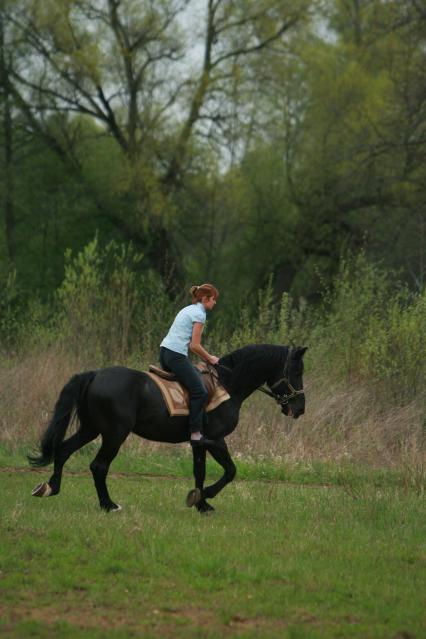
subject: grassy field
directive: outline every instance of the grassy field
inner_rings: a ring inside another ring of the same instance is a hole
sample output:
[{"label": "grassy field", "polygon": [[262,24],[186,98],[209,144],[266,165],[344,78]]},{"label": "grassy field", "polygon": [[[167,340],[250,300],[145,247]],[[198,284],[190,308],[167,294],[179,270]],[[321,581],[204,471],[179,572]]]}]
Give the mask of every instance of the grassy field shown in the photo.
[{"label": "grassy field", "polygon": [[[65,474],[62,493],[56,498],[36,499],[29,496],[35,484],[49,477],[49,469],[40,473],[25,469],[22,456],[1,455],[0,636],[14,638],[92,638],[162,637],[185,638],[252,637],[289,639],[331,637],[408,639],[426,637],[426,506],[423,498],[395,475],[329,467],[295,468],[279,473],[277,466],[237,461],[241,477],[213,501],[217,513],[204,517],[184,506],[186,491],[191,488],[189,451],[184,450],[172,455],[152,454],[144,459],[124,451],[113,465],[110,481],[111,495],[125,508],[119,513],[107,515],[99,511],[92,480],[87,471],[89,455],[76,455]],[[210,464],[210,477],[217,476],[218,470]]]}]

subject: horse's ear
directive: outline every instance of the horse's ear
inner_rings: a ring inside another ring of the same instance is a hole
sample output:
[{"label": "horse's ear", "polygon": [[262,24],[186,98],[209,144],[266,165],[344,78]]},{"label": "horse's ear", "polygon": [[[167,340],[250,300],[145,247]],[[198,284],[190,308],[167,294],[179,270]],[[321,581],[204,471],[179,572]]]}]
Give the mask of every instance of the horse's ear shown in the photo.
[{"label": "horse's ear", "polygon": [[307,347],[297,347],[296,352],[296,357],[302,358],[307,350],[309,348]]}]

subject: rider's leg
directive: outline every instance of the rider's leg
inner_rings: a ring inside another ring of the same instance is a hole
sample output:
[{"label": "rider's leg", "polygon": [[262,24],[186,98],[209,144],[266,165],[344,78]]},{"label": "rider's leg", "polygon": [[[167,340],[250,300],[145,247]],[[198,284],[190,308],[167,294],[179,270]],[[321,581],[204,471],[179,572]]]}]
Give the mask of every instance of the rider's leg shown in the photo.
[{"label": "rider's leg", "polygon": [[200,375],[187,356],[175,352],[168,349],[162,348],[160,352],[160,362],[163,368],[170,370],[175,373],[177,380],[188,390],[190,395],[189,418],[189,425],[191,433],[191,440],[196,441],[203,441],[202,430],[205,404],[208,398],[208,394]]}]

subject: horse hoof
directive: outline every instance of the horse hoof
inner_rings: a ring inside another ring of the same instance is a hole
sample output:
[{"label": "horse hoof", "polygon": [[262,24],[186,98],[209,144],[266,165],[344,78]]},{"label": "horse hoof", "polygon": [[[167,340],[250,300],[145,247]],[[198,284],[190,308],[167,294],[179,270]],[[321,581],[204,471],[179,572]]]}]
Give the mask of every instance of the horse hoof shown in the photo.
[{"label": "horse hoof", "polygon": [[39,497],[47,497],[51,495],[52,493],[52,489],[48,482],[44,482],[39,484],[32,490],[32,496]]},{"label": "horse hoof", "polygon": [[108,504],[100,504],[101,510],[107,513],[113,512],[117,512],[122,510],[122,506],[113,502],[112,502]]},{"label": "horse hoof", "polygon": [[214,507],[213,507],[208,503],[206,501],[202,501],[195,505],[198,511],[201,515],[206,515],[213,514],[215,511]]},{"label": "horse hoof", "polygon": [[189,492],[186,498],[186,505],[187,507],[191,507],[197,504],[202,498],[201,492],[199,488],[195,488],[190,491]]}]

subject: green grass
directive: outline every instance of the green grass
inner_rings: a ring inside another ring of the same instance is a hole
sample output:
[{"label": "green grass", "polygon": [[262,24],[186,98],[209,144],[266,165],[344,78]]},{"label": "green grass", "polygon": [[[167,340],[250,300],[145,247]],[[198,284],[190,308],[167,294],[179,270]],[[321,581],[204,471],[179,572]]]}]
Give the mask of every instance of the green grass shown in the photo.
[{"label": "green grass", "polygon": [[[418,483],[411,481],[411,476],[401,471],[344,463],[334,464],[319,462],[311,462],[285,463],[279,459],[253,458],[235,455],[234,460],[237,466],[238,480],[260,480],[285,482],[306,485],[333,485],[345,487],[352,495],[366,487],[384,488],[395,487],[408,488],[411,484],[422,494],[426,489],[424,476]],[[177,446],[163,445],[160,450],[145,451],[136,447],[131,447],[121,451],[111,465],[111,473],[119,473],[190,478],[192,474],[192,458],[188,446]],[[29,469],[26,454],[33,449],[30,445],[11,449],[0,445],[0,470],[10,468]],[[90,462],[94,457],[99,447],[98,443],[92,443],[73,455],[67,463],[66,472],[88,472]],[[218,478],[222,473],[222,468],[208,455],[207,468],[210,479]],[[43,476],[50,472],[42,470]]]},{"label": "green grass", "polygon": [[[425,637],[426,547],[426,505],[414,491],[404,490],[390,475],[374,482],[356,475],[352,484],[325,486],[304,485],[255,481],[256,465],[239,460],[239,469],[246,468],[247,481],[235,481],[212,502],[218,510],[211,516],[202,516],[184,506],[186,491],[191,488],[189,455],[184,451],[167,456],[153,455],[150,463],[125,452],[116,461],[113,470],[125,470],[177,475],[169,480],[138,475],[112,476],[109,482],[112,498],[123,504],[123,512],[108,515],[99,511],[92,481],[88,474],[65,474],[61,496],[39,500],[29,496],[34,485],[50,475],[24,471],[6,471],[6,456],[1,457],[0,589],[0,636],[14,638],[106,638],[155,637],[192,638],[253,637],[285,639],[347,637],[395,639]],[[80,455],[72,459],[71,469],[87,468],[88,456]],[[212,467],[211,477],[219,472]]]}]

